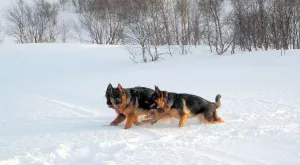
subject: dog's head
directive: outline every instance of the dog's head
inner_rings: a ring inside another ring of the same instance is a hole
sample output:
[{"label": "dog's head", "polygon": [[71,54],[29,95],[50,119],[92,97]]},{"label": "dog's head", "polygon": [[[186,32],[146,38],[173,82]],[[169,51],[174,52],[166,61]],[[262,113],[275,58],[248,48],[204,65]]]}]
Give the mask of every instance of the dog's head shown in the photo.
[{"label": "dog's head", "polygon": [[155,87],[155,91],[152,95],[151,97],[151,101],[152,103],[150,108],[163,108],[165,105],[165,99],[166,101],[165,96],[166,96],[165,92],[161,91],[156,85]]},{"label": "dog's head", "polygon": [[113,106],[111,102],[110,97],[112,93],[113,89],[113,87],[111,83],[109,83],[107,87],[105,96],[106,98],[106,104],[107,104],[109,108],[113,108]]},{"label": "dog's head", "polygon": [[113,107],[118,110],[121,110],[126,106],[127,102],[127,98],[126,93],[123,88],[119,83],[117,88],[111,88],[109,91],[109,95],[110,101]]}]

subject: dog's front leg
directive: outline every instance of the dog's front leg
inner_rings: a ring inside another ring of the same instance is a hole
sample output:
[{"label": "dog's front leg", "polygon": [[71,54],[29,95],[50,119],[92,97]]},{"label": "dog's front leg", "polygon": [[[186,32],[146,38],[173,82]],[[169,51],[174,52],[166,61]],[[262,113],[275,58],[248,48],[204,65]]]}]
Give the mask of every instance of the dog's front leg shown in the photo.
[{"label": "dog's front leg", "polygon": [[185,124],[187,119],[188,114],[184,113],[181,115],[180,114],[179,127],[184,127]]},{"label": "dog's front leg", "polygon": [[118,113],[117,117],[112,121],[110,125],[112,126],[116,126],[122,122],[126,119],[126,116],[122,113]]}]

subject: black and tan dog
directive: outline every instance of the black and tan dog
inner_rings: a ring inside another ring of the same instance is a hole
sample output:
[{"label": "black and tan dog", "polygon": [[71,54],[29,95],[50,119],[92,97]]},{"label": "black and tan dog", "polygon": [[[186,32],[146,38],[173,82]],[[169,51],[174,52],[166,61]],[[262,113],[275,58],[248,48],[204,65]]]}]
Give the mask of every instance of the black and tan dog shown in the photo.
[{"label": "black and tan dog", "polygon": [[165,91],[161,91],[156,85],[155,90],[151,98],[152,102],[151,108],[155,107],[158,108],[163,108],[164,113],[159,114],[158,112],[156,115],[157,118],[151,122],[153,123],[160,119],[170,117],[174,117],[179,118],[179,127],[183,127],[188,117],[189,118],[198,117],[203,123],[208,124],[213,124],[225,122],[222,118],[218,116],[217,110],[221,109],[221,104],[220,100],[222,95],[216,95],[215,102],[211,102],[204,99],[198,96],[189,94],[181,93],[174,93]]},{"label": "black and tan dog", "polygon": [[[139,125],[140,123],[138,120],[138,116],[143,115],[150,116],[154,116],[150,114],[153,114],[156,109],[156,108],[151,108],[152,103],[150,101],[152,94],[153,96],[154,90],[149,88],[144,87],[124,88],[123,88],[119,83],[117,88],[113,88],[111,84],[109,84],[107,88],[106,93],[107,105],[111,108],[115,109],[117,115],[116,119],[112,121],[110,125],[117,125],[126,119],[127,119],[125,126],[125,129],[131,128],[133,122],[135,125]],[[152,106],[156,107],[156,105]]]},{"label": "black and tan dog", "polygon": [[114,109],[117,114],[117,117],[109,124],[112,126],[116,126],[122,122],[126,119],[126,116],[115,108],[114,107],[110,99],[112,94],[111,90],[112,92],[114,89],[111,83],[109,83],[109,85],[107,87],[105,96],[106,98],[106,103],[108,107]]}]

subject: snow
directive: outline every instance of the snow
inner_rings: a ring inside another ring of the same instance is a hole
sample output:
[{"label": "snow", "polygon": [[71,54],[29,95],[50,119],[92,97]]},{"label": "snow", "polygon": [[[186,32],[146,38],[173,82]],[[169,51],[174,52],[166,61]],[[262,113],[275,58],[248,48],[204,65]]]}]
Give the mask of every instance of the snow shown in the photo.
[{"label": "snow", "polygon": [[[299,87],[300,81],[299,50],[288,50],[285,56],[281,56],[279,51],[260,51],[249,53],[238,53],[234,55],[217,56],[210,53],[206,47],[200,46],[193,50],[193,55],[177,56],[156,62],[134,64],[130,59],[124,47],[120,46],[87,45],[73,44],[28,44],[24,45],[2,44],[0,48],[0,164],[73,164],[283,164],[300,164],[300,100]],[[140,85],[152,88],[157,85],[162,89],[175,92],[183,92],[195,94],[212,101],[219,92],[222,96],[220,116],[226,120],[226,124],[212,125],[202,125],[195,119],[188,120],[186,126],[182,128],[177,127],[178,119],[160,121],[154,125],[133,126],[130,130],[124,130],[124,122],[117,127],[107,126],[116,116],[114,111],[106,106],[106,101],[104,95],[108,83],[112,83],[115,87],[120,82],[125,88]]]}]

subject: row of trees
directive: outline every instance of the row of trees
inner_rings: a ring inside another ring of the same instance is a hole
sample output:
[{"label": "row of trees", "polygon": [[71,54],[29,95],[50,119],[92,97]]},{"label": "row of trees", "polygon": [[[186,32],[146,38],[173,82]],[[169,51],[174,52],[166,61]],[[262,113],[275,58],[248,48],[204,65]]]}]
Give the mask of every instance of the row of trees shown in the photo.
[{"label": "row of trees", "polygon": [[0,43],[2,43],[4,39],[4,35],[2,31],[2,25],[0,21]]},{"label": "row of trees", "polygon": [[[200,0],[83,0],[59,0],[59,3],[51,3],[46,0],[34,0],[34,3],[28,4],[23,0],[17,0],[17,4],[13,7],[5,11],[5,16],[8,22],[6,26],[6,34],[15,38],[17,43],[46,42],[66,42],[71,38],[81,42],[86,42],[98,44],[116,44],[139,45],[139,49],[129,50],[133,54],[141,54],[144,61],[152,60],[156,60],[163,54],[172,54],[172,46],[179,45],[181,54],[187,54],[190,45],[208,44],[212,50],[220,55],[229,50],[234,53],[236,48],[250,51],[260,49],[286,49],[291,48],[296,49],[300,48],[300,1],[296,0]],[[70,5],[77,15],[76,19],[66,21],[59,17],[59,11],[70,9]]]},{"label": "row of trees", "polygon": [[233,22],[235,42],[234,44],[239,46],[243,50],[262,49],[266,50],[270,48],[281,49],[281,48],[286,49],[292,48],[293,49],[300,49],[300,0],[251,0],[247,1],[239,0],[234,0],[232,4],[233,4]]}]

